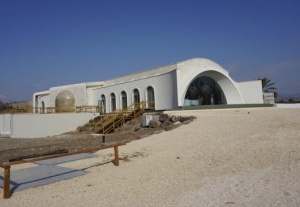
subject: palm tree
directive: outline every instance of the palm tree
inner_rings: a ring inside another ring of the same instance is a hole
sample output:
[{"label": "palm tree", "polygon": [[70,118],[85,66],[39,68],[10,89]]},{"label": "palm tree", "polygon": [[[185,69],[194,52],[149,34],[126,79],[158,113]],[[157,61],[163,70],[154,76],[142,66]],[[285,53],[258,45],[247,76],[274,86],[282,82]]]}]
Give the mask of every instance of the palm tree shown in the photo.
[{"label": "palm tree", "polygon": [[268,90],[275,90],[278,88],[274,87],[274,84],[276,83],[271,83],[271,80],[267,78],[260,78],[257,80],[261,80],[262,82],[262,88],[263,92],[267,93],[268,92],[270,91]]}]

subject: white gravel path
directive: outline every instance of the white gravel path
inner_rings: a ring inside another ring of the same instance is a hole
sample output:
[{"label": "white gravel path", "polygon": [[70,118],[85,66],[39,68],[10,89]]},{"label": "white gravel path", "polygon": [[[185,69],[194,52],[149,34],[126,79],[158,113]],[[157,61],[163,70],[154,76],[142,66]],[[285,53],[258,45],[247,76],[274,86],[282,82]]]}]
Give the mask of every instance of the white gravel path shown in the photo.
[{"label": "white gravel path", "polygon": [[[126,160],[120,160],[120,166],[116,167],[110,162],[113,158],[113,150],[109,149],[96,152],[99,157],[67,163],[59,165],[79,169],[86,169],[89,173],[83,176],[32,189],[16,192],[7,200],[0,198],[0,207],[71,206],[140,206],[179,206],[256,206],[300,206],[300,109],[255,108],[257,109],[239,109],[171,112],[178,115],[195,115],[197,119],[174,130],[156,134],[141,140],[134,141],[119,149],[122,157]],[[4,190],[0,189],[1,196]]]}]

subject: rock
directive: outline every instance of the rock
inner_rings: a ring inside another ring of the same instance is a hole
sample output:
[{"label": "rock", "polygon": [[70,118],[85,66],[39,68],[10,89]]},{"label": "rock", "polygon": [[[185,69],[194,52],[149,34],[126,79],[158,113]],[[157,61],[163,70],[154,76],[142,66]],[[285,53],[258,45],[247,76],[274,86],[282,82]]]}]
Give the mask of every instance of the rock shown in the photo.
[{"label": "rock", "polygon": [[167,131],[169,131],[173,129],[173,126],[166,126],[165,129]]},{"label": "rock", "polygon": [[188,124],[192,121],[190,120],[186,120],[181,123],[183,124]]},{"label": "rock", "polygon": [[171,116],[169,120],[173,123],[174,123],[178,122],[180,117],[178,116],[172,115],[174,116]]},{"label": "rock", "polygon": [[189,117],[184,117],[180,116],[179,119],[179,120],[182,124],[183,122],[189,120]]},{"label": "rock", "polygon": [[173,129],[173,123],[169,121],[164,121],[161,125],[161,127],[167,131],[168,131],[172,129]]},{"label": "rock", "polygon": [[160,122],[164,122],[169,120],[169,118],[168,114],[160,114],[159,119]]},{"label": "rock", "polygon": [[149,127],[152,128],[156,128],[160,127],[161,123],[159,121],[155,120],[150,120],[149,123]]},{"label": "rock", "polygon": [[195,116],[184,117],[180,116],[179,118],[179,122],[183,123],[184,122],[188,120],[192,121],[193,120],[198,118]]}]

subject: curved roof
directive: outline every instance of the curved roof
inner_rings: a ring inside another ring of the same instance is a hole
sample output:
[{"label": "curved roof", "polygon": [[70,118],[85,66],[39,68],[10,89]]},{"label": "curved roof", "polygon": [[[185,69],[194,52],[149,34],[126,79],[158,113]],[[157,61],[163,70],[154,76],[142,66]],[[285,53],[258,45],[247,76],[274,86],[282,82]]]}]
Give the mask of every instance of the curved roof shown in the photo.
[{"label": "curved roof", "polygon": [[228,72],[218,64],[208,59],[204,58],[194,58],[180,62],[159,67],[131,74],[123,76],[108,80],[103,81],[103,87],[108,86],[132,81],[145,78],[152,77],[165,74],[175,70],[177,69],[181,69],[181,67],[178,67],[186,64],[195,63],[203,68],[208,67],[212,67],[222,71],[222,73],[228,74]]}]

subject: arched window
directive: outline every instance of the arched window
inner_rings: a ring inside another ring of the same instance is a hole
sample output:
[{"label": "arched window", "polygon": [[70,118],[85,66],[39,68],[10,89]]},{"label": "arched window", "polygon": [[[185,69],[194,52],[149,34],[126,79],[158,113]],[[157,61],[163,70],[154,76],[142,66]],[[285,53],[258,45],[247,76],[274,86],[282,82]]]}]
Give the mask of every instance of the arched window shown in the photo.
[{"label": "arched window", "polygon": [[111,111],[115,111],[116,109],[116,97],[114,93],[111,93]]},{"label": "arched window", "polygon": [[149,86],[147,89],[147,95],[148,107],[153,108],[155,108],[155,100],[154,91],[153,87]]},{"label": "arched window", "polygon": [[139,108],[140,102],[140,94],[138,89],[134,89],[133,94],[134,98],[133,96],[134,100],[135,108]]},{"label": "arched window", "polygon": [[104,94],[101,95],[100,105],[99,103],[100,107],[100,113],[106,113],[106,98]]},{"label": "arched window", "polygon": [[121,93],[121,97],[122,109],[126,109],[127,107],[127,95],[125,91],[122,91]]}]

